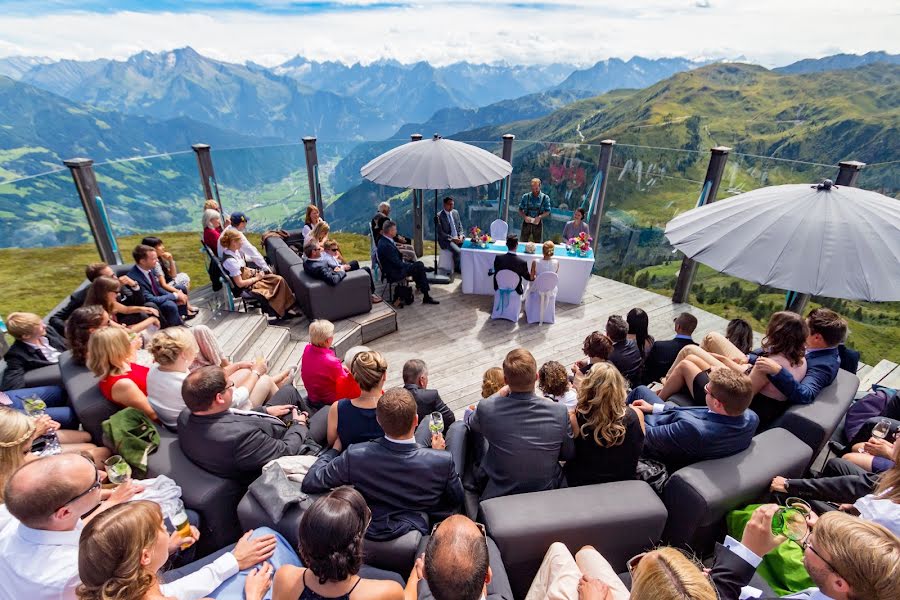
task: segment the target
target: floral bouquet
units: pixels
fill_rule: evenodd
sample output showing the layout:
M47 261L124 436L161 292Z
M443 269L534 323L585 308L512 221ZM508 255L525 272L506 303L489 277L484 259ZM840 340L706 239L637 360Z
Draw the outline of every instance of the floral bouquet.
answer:
M584 232L582 232L577 236L569 239L568 246L570 251L579 256L586 256L591 251L593 239Z
M479 227L476 226L471 228L470 233L470 240L473 246L480 248L484 248L493 241L490 235L482 231Z

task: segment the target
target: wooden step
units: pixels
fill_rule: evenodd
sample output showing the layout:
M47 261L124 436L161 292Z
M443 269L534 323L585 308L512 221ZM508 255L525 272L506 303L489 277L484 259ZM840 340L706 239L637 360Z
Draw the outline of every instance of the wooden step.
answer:
M896 389L900 389L900 366L896 366L891 373L883 378L879 383L880 385L891 388Z
M302 383L299 372L299 366L303 352L308 342L297 340L290 340L282 345L280 353L274 358L271 364L271 370L276 373L280 373L294 366L298 366L298 371L294 381L296 387L302 387Z
M880 383L886 379L892 379L891 375L898 369L898 365L888 360L882 360L863 376L860 379L859 391L868 392L873 384ZM888 385L883 383L881 385Z
M221 315L216 315L208 324L216 337L225 356L233 362L243 355L259 334L267 328L267 319L264 315L222 311Z
M237 360L248 361L254 361L257 356L263 356L270 368L271 372L275 373L273 366L273 359L280 354L283 346L290 339L289 330L283 327L271 326L265 326L251 342L247 344Z

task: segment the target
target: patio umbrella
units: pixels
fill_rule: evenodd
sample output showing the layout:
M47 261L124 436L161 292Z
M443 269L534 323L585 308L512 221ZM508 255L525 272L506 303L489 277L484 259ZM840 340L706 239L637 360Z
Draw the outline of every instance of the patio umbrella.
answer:
M900 201L877 193L853 187L837 186L827 180L819 185L794 184L766 187L693 209L676 217L667 224L665 234L671 244L687 256L720 272L757 283L813 295L871 301L900 301Z
M437 214L438 190L467 188L491 183L504 178L512 172L512 164L485 150L462 142L445 139L436 133L430 141L413 141L393 149L377 157L362 167L359 173L366 179L378 184L403 188L434 190L434 214ZM437 271L437 233L435 228L434 270Z

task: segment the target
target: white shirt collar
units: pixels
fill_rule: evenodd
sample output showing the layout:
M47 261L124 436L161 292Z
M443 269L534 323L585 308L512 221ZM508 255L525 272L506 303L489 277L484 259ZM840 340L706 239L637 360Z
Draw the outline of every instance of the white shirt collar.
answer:
M73 530L67 531L56 531L33 529L19 522L17 531L19 536L24 540L35 545L62 546L69 546L78 547L83 524L80 519Z
M417 443L414 437L406 439L396 439L389 436L385 435L385 439L391 442L401 444L413 444L413 445Z

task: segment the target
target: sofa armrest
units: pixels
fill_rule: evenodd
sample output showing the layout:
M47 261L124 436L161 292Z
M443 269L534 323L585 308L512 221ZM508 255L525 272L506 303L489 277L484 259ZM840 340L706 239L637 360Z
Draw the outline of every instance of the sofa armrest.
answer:
M59 365L50 365L26 372L24 378L24 387L29 388L45 386L63 386L62 376Z

